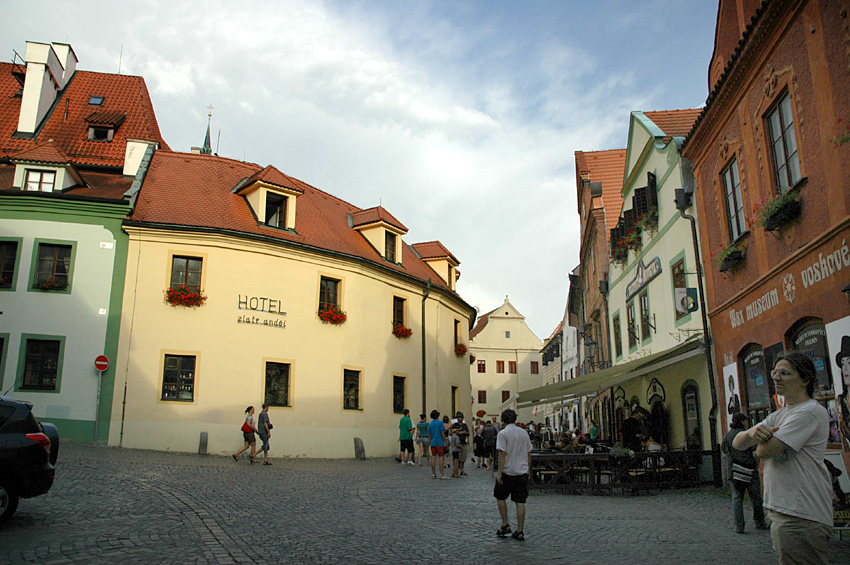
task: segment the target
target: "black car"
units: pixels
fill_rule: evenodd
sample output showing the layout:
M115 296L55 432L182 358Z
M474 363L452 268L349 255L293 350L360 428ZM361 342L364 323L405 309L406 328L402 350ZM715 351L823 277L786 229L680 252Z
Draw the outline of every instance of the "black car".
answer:
M0 396L0 526L16 512L19 498L28 498L44 494L51 488L54 480L55 470L54 466L58 455L59 443L58 431L52 424L40 423L32 413L32 404L20 401L4 396Z

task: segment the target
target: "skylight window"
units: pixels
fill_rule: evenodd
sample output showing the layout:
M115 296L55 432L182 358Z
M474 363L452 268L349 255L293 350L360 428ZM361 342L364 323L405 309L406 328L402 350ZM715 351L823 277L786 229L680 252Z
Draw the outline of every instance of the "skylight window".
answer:
M91 105L100 106L103 102L104 100L104 96L100 95L92 95L89 100L88 104Z

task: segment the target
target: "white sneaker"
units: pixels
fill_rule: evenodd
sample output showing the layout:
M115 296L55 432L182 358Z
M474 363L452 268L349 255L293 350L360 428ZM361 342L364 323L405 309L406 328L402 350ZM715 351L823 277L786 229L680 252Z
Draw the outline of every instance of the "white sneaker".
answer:
M415 466L415 463L411 460L406 463L410 466Z

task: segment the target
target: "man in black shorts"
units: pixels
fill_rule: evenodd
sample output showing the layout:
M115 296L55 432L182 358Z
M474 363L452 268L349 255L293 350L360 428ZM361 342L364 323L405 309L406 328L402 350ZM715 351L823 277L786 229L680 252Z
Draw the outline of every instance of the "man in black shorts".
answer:
M512 534L513 538L524 542L525 503L528 495L528 480L531 469L531 455L532 445L527 432L515 426L516 414L513 410L506 410L501 417L503 428L498 434L496 441L496 447L498 454L498 473L494 490L494 496L497 500L498 509L502 522L502 526L497 532L497 536L504 537L511 532L508 517L506 501L509 495L516 505L517 521L517 531Z

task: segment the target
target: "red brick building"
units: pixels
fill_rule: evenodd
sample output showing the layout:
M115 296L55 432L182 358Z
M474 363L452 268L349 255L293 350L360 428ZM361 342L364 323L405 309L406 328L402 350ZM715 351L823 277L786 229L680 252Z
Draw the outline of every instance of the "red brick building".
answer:
M830 447L837 451L842 440L839 431L843 426L845 451L850 406L847 401L850 362L842 372L844 355L850 357L850 307L846 290L850 277L850 145L848 138L850 67L850 3L843 1L776 0L765 2L720 0L714 52L709 72L710 97L685 143L682 155L693 163L693 196L699 215L708 310L713 335L723 431L727 429L731 414L739 410L749 414L756 423L778 406L770 375L776 355L787 349L801 350L812 357L818 370L818 398L830 410L833 426Z

